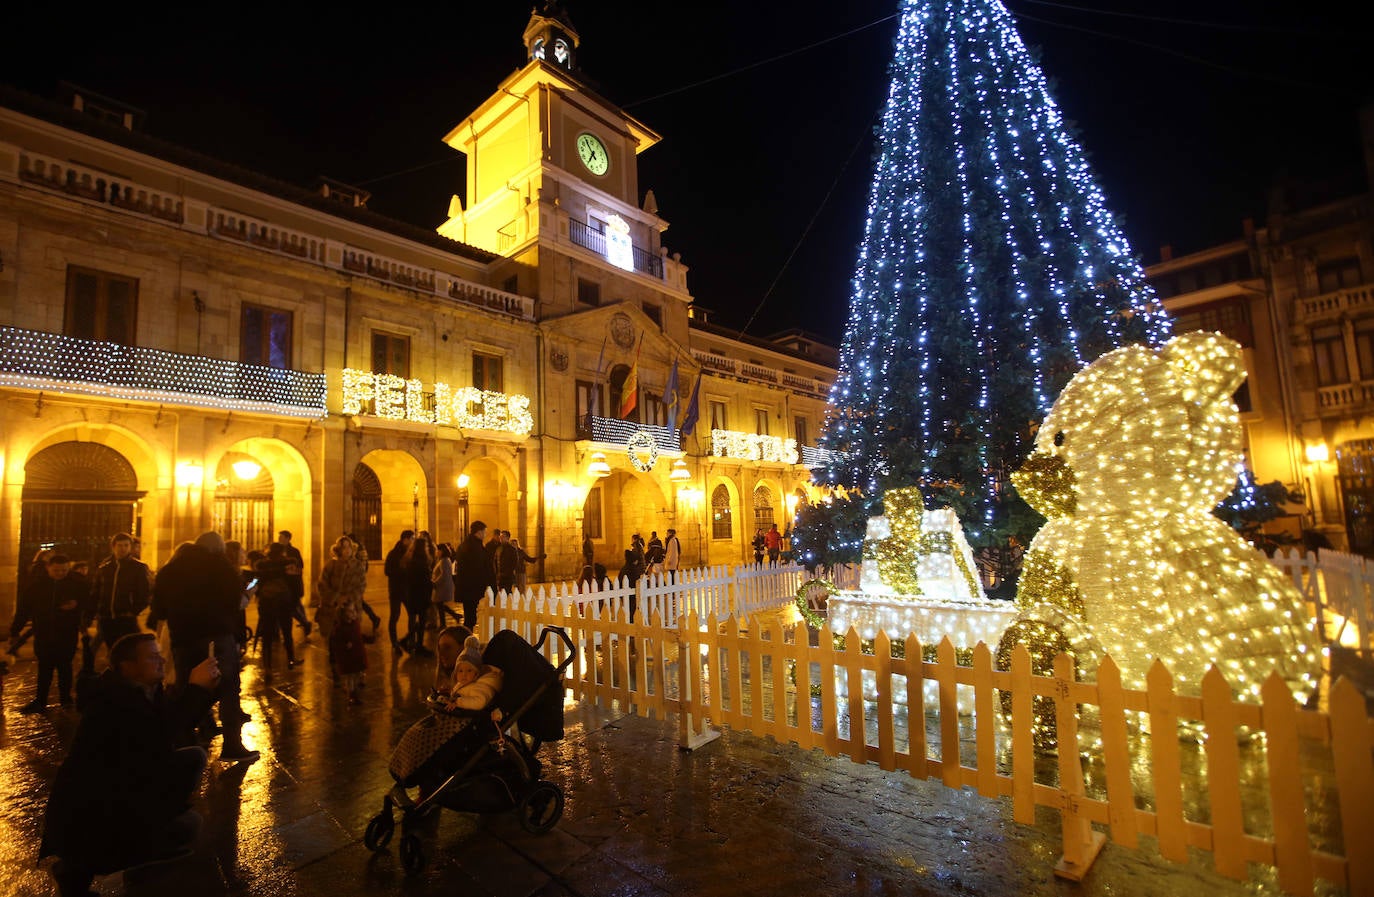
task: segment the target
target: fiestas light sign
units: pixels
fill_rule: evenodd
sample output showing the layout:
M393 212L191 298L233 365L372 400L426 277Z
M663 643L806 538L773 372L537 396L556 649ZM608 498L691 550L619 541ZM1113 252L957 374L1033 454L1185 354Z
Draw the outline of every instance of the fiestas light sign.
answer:
M796 440L792 438L785 438L734 431L715 429L711 430L711 454L716 456L746 460L777 462L789 464L796 464L799 456Z
M367 413L386 419L450 425L466 430L485 430L509 432L524 437L532 431L533 423L529 397L482 390L472 387L453 388L442 382L433 383L433 405L429 408L421 380L352 369L342 369L343 415Z

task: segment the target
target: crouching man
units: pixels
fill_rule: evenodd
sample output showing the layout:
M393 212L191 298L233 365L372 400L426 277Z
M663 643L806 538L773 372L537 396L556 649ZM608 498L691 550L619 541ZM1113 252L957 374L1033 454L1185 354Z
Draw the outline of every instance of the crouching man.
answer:
M40 857L57 856L52 873L62 897L88 897L95 876L188 855L200 829L200 816L190 809L206 763L206 754L199 746L183 746L186 734L209 709L220 673L213 654L190 671L186 687L163 692L164 659L153 633L125 634L110 648L109 667L82 698L83 715L69 753L57 773L45 813Z

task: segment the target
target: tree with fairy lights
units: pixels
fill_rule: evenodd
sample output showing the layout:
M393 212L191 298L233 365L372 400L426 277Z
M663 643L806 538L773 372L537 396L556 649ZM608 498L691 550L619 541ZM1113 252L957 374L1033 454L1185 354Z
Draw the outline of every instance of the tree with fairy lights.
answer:
M890 86L878 136L876 167L852 289L851 308L821 445L842 454L821 475L830 484L857 487L872 514L887 488L921 486L928 507L954 507L981 556L1028 542L1042 520L1009 488L1008 475L1027 457L1036 428L1071 375L1103 353L1131 341L1159 344L1169 336L1169 324L1089 170L1085 155L1052 99L1042 72L998 0L903 0Z

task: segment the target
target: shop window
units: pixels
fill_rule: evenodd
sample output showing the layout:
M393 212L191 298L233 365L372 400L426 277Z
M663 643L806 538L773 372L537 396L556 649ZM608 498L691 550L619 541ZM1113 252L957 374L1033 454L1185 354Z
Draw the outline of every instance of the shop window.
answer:
M724 484L716 486L712 494L712 538L718 540L727 540L732 538L732 514L729 490Z
M245 304L241 313L241 347L240 360L245 363L285 370L292 368L292 312Z
M409 337L374 331L372 337L372 372L376 374L391 374L407 380L410 376L410 360L409 356L410 342Z
M139 280L107 272L68 266L64 331L66 335L83 339L112 342L131 346L135 344L136 303Z

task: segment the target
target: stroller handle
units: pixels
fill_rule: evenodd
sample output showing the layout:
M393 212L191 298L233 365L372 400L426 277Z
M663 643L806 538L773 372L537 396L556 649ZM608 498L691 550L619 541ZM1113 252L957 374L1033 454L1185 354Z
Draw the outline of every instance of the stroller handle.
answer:
M567 669L576 659L578 652L576 646L563 627L551 626L545 626L542 631L534 648L537 652L542 650L550 634L555 634L564 644L568 651L568 656L556 669L560 673Z

